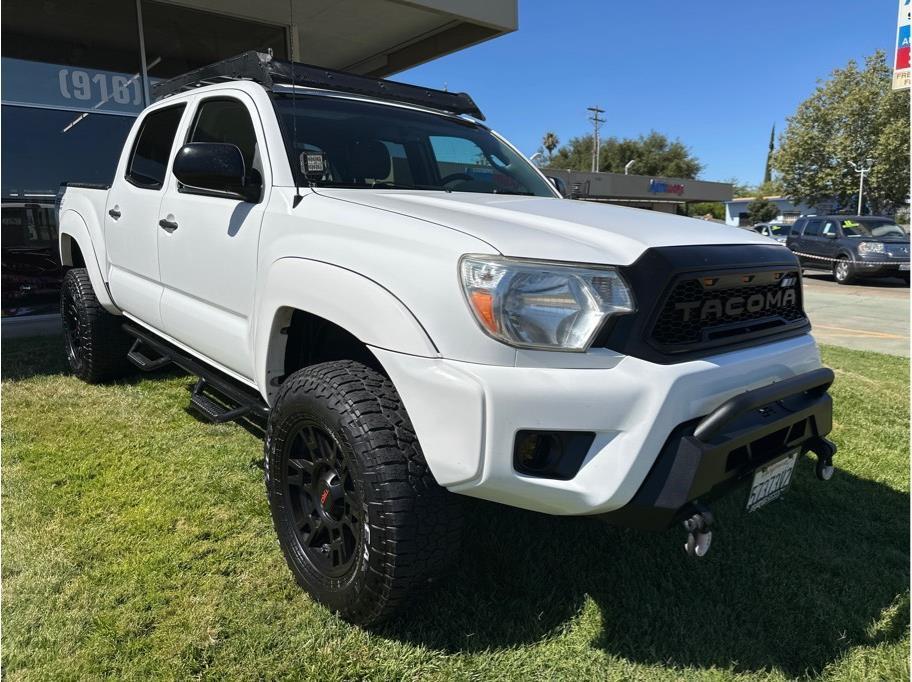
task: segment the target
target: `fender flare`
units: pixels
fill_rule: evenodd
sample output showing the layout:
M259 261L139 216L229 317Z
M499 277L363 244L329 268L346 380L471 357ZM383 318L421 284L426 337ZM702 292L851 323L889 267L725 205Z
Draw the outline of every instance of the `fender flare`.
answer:
M296 257L286 257L274 261L261 281L257 296L257 319L254 326L255 379L268 403L272 404L277 390L273 380L283 375L287 335L282 332L288 325L295 310L307 312L327 320L346 330L368 346L423 357L440 357L438 349L410 309L391 292L376 281L348 269L322 261Z
M95 294L100 304L110 313L120 315L121 311L114 303L109 294L89 231L88 227L80 214L73 210L65 210L60 213L58 224L58 239L61 262L63 266L73 266L72 243L74 240L83 256L88 274Z

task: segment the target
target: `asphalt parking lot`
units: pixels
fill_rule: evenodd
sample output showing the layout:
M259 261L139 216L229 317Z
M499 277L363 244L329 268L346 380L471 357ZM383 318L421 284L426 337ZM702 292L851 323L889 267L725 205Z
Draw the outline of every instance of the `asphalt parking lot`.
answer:
M864 280L852 285L838 285L830 274L814 270L805 270L804 277L805 308L812 322L814 337L821 343L909 357L910 327L910 289L902 280L890 278Z

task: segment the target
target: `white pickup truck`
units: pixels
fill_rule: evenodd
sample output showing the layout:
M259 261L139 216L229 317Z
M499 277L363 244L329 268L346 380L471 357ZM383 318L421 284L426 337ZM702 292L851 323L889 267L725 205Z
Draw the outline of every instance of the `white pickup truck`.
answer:
M544 175L505 140L479 122L484 119L471 97L284 62L253 51L155 86L156 101L140 115L126 141L110 188L67 183L58 197L61 259L67 269L62 294L66 352L74 374L88 382L112 381L131 369L152 370L174 362L199 378L190 397L195 411L210 421L248 420L264 425L266 486L279 542L294 576L314 597L352 622L368 624L393 614L447 567L459 547L461 495L558 515L587 515L630 526L660 529L683 523L688 553L702 556L710 545L711 500L741 488L750 512L783 494L799 456L814 451L819 479L832 476L830 370L823 367L803 309L800 266L789 250L749 231L647 211L563 199Z

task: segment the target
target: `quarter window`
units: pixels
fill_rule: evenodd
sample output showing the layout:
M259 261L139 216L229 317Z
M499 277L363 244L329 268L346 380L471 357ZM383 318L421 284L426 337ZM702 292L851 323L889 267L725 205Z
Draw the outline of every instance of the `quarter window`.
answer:
M131 183L143 188L158 190L162 187L174 139L185 105L179 105L154 111L147 115L143 121L132 150L126 177Z

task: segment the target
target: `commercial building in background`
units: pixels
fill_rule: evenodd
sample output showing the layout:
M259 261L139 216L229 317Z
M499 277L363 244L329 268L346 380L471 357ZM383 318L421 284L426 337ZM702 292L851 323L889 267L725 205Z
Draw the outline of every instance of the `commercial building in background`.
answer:
M150 84L248 50L272 51L275 56L368 75L385 76L517 29L517 0L294 0L293 19L289 0L174 0L4 0L2 18L2 312L3 318L55 312L61 274L56 249L57 235L53 203L60 182L71 180L106 184L111 181L119 152L136 115L148 104Z
M566 194L575 199L609 203L669 213L686 214L687 204L697 202L725 202L732 199L733 184L680 178L668 178L600 172L582 172L544 168L543 172L548 176L558 178L566 185Z
M800 216L812 213L831 211L831 206L822 207L819 211L805 204L795 204L785 197L774 196L763 198L777 207L778 213L772 222L794 223ZM748 207L752 202L756 201L758 197L739 197L725 202L725 218L726 224L736 226L750 226L751 222L749 218Z

